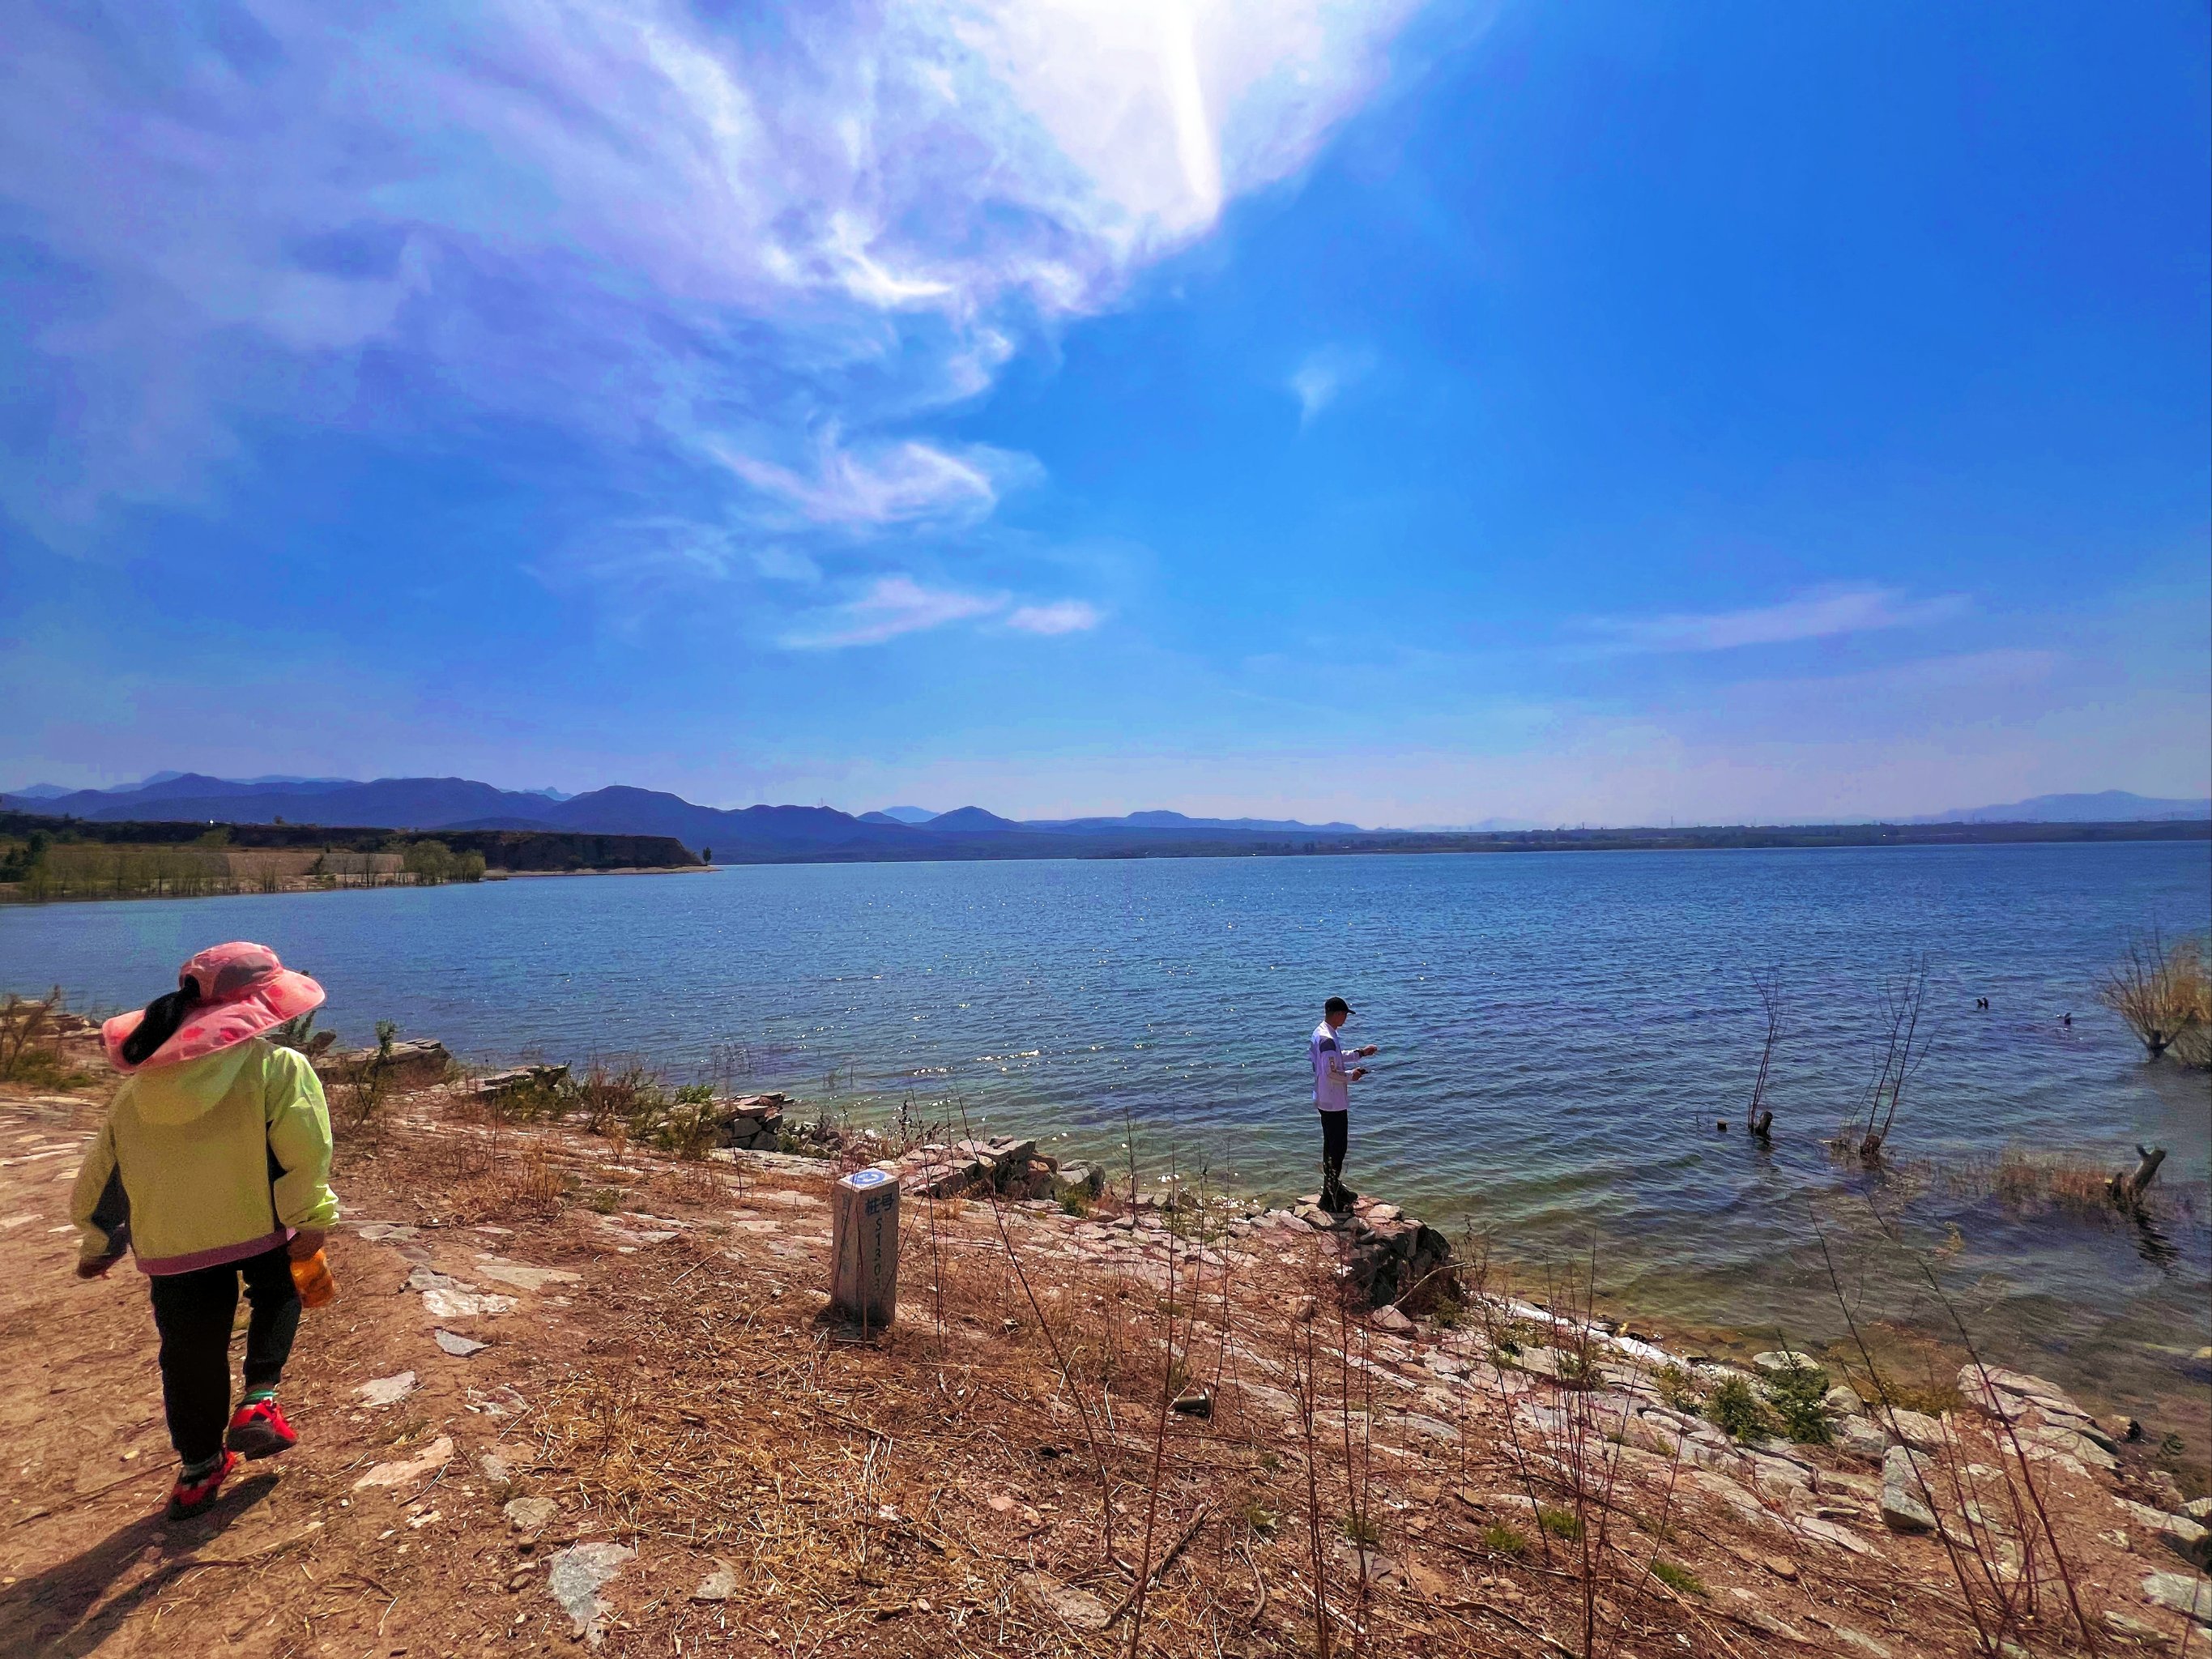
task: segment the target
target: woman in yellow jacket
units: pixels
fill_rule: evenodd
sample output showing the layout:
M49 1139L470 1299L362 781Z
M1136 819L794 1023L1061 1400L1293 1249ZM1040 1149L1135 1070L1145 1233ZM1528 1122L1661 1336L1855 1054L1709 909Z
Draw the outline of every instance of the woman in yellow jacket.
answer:
M73 1191L72 1218L80 1230L79 1276L100 1277L129 1249L150 1281L167 1425L182 1467L168 1503L172 1520L208 1509L239 1460L281 1453L297 1440L273 1397L297 1330L301 1305L289 1264L313 1257L338 1211L327 1182L332 1146L321 1085L304 1055L267 1042L264 1033L321 1005L325 994L312 978L287 970L267 946L237 941L201 951L179 969L178 990L106 1023L102 1032L110 1060L127 1075L83 1161ZM241 1278L251 1308L240 1404L232 1411L228 1346Z

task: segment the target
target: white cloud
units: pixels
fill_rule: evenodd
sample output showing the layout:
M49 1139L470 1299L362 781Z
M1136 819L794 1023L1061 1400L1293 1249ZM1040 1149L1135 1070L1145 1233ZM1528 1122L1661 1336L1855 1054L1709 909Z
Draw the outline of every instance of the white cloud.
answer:
M751 549L750 557L755 569L763 576L770 580L805 584L818 583L822 579L823 574L817 562L804 553L782 545L769 544Z
M1103 619L1103 613L1093 605L1081 600L1062 600L1042 604L1024 605L1014 609L1006 618L1007 626L1019 630L1043 635L1055 635L1087 630L1097 626Z
M1659 652L1712 652L1757 645L1793 642L1883 629L1927 625L1960 615L1966 607L1966 597L1955 594L1915 600L1895 589L1865 586L1819 588L1771 605L1713 613L1676 613L1640 617L1593 618L1589 626L1620 650Z
M878 578L854 600L811 614L783 636L783 644L797 649L832 648L880 643L899 636L997 612L1005 609L1007 597L924 587L910 577L902 574Z
M1373 368L1373 359L1369 353L1334 346L1322 348L1308 355L1289 378L1287 386L1300 404L1300 427L1307 426L1346 388L1365 376Z
M672 455L690 463L716 527L811 528L835 538L987 515L1028 463L920 429L935 415L986 390L1012 354L1041 332L1109 305L1145 264L1205 234L1227 201L1302 167L1377 82L1411 0L908 0L706 18L678 0L493 0L472 8L262 0L211 21L185 4L135 8L127 32L62 8L12 13L0 61L0 210L52 274L19 327L48 410L0 447L0 501L63 540L87 540L112 501L176 498L272 421L374 428L386 398L359 394L356 377L374 362L384 386L429 385L487 414L553 425L594 445L603 464ZM637 460L640 497L663 500L646 459Z

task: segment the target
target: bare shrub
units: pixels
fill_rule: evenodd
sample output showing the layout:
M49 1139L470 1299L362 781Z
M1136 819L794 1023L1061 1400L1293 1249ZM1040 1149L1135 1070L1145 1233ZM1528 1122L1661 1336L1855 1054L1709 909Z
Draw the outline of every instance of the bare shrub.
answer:
M376 1047L358 1058L351 1057L338 1061L335 1072L337 1086L332 1104L337 1108L337 1117L342 1127L358 1132L376 1127L384 1103L391 1091L394 1069L392 1046L399 1029L394 1022L385 1020L375 1023Z
M59 998L58 989L46 1002L31 1001L10 993L0 1003L0 1080L39 1081L30 1075L47 1056L40 1044L51 1032L52 1011Z
M575 1103L582 1113L586 1128L594 1134L611 1135L619 1127L625 1141L641 1127L649 1133L665 1115L669 1098L661 1074L634 1060L617 1068L607 1060L595 1057L587 1062L585 1074L576 1088Z
M2108 973L2098 994L2100 1000L2122 1018L2154 1059L2169 1052L2179 1062L2196 1067L2212 1066L2212 975L2209 975L2203 943L2189 937L2167 944L2156 929L2131 938L2122 962Z

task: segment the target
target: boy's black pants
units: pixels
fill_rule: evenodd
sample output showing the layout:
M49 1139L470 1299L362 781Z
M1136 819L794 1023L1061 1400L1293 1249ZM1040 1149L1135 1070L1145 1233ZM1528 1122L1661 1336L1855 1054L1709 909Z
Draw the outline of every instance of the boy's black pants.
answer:
M1327 1210L1341 1206L1344 1190L1340 1176L1348 1146L1348 1110L1322 1110L1317 1113L1322 1125L1324 1181L1320 1196L1321 1206Z
M281 1245L246 1261L149 1279L153 1310L160 1338L160 1361L166 1415L173 1447L185 1464L203 1463L219 1454L231 1412L229 1347L241 1276L251 1308L244 1368L246 1388L273 1388L280 1379L299 1324L301 1306L286 1247Z

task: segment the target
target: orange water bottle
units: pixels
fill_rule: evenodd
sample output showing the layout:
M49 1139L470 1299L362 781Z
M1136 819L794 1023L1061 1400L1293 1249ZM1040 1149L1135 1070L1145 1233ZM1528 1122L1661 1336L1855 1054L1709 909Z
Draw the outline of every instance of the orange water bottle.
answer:
M320 1308L332 1300L336 1292L336 1285L323 1250L318 1249L307 1260L295 1260L290 1262L290 1271L303 1306L309 1309Z

